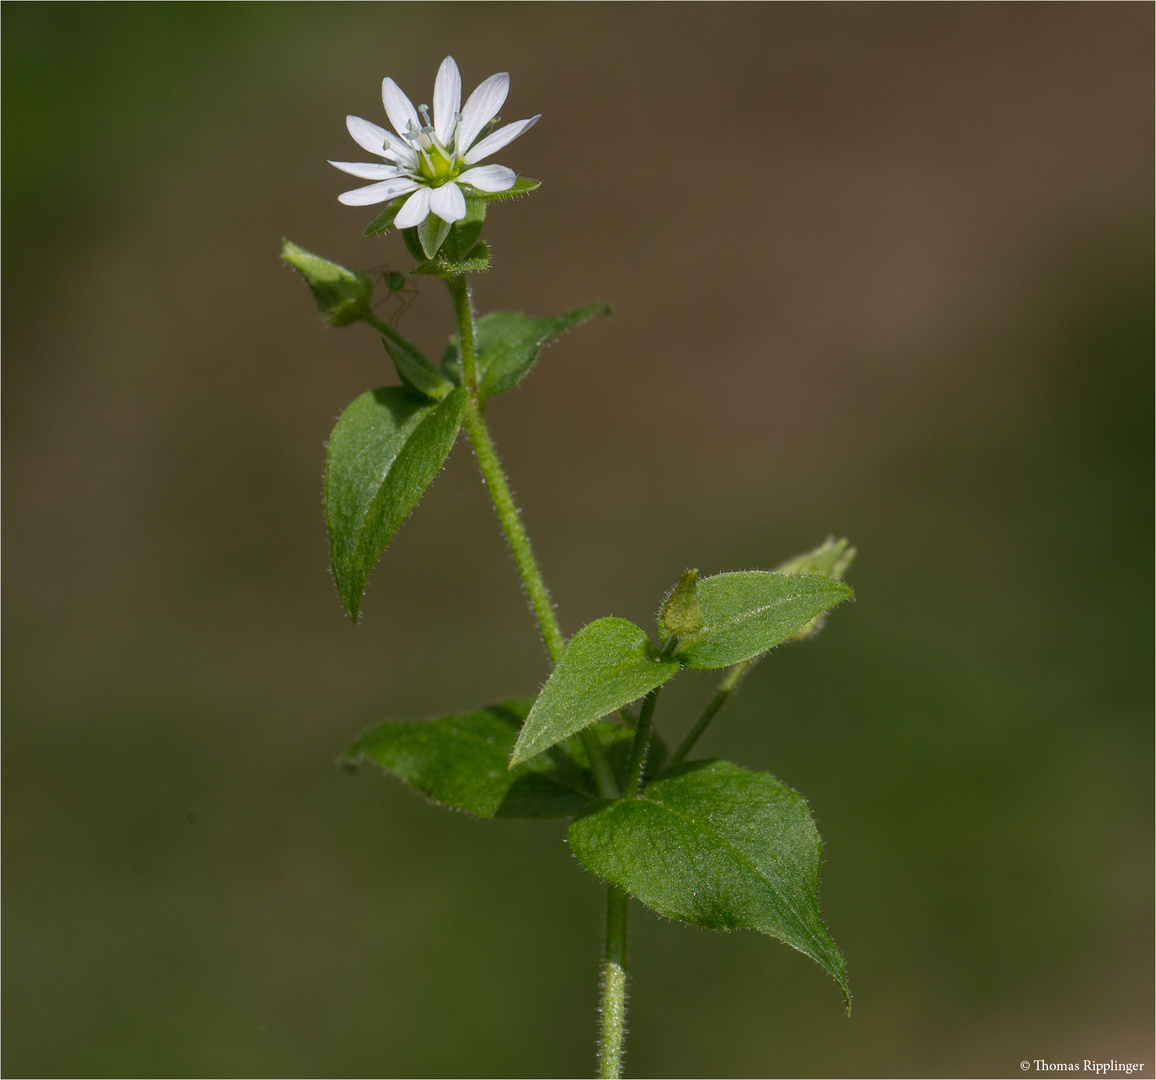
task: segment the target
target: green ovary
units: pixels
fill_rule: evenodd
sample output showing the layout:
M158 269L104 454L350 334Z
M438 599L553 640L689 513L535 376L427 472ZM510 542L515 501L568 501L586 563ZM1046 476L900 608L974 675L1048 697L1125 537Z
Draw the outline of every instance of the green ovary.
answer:
M419 168L423 177L432 182L438 183L447 181L453 177L457 170L455 161L445 156L435 145L429 149L425 154L419 157Z

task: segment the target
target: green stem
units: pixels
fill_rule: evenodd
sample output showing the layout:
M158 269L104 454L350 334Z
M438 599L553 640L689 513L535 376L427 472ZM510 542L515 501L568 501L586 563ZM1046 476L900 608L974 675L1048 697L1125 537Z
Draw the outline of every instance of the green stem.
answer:
M566 644L542 575L484 419L484 404L479 394L475 327L470 288L465 274L446 279L453 299L458 326L464 384L470 396L463 424L473 446L482 475L513 554L550 658L556 666ZM628 907L628 895L613 886L607 886L607 939L603 975L600 1069L603 1077L619 1078L625 1031L625 967ZM619 792L600 740L588 727L578 733L591 764L599 795L604 799L618 799Z
M753 665L754 660L746 660L731 666L717 688L715 695L707 705L691 730L669 759L663 771L667 771L680 764L701 736Z
M470 394L472 404L478 400L478 383L475 326L472 302L472 292L467 275L462 274L445 279L453 298L456 319L458 324L463 376L463 382Z
M627 893L616 886L609 886L607 893L606 942L602 973L601 1034L599 1053L599 1077L603 1080L618 1080L622 1074L622 1060L625 1038L626 994L626 956L629 902Z
M640 793L647 752L649 747L653 716L657 699L661 685L649 692L643 700L635 730L635 737L632 744L631 755L626 774L625 798L635 798ZM678 643L677 637L672 635L666 642L659 657L660 660L667 660L674 652Z
M474 448L478 463L525 586L530 603L552 661L556 664L561 656L565 643L551 600L489 433L476 398L471 397L465 413L464 426Z
M658 695L661 687L658 687L648 693L643 701L631 751L631 755L626 775L625 798L635 798L639 793L647 750L650 740L652 720Z
M420 355L419 350L394 328L371 311L363 315L364 321L372 326L380 333L401 347L416 355Z

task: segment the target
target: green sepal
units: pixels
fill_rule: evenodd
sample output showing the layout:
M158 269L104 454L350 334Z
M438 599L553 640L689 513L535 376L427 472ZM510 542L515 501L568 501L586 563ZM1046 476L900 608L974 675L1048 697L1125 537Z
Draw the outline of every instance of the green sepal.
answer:
M468 391L458 387L437 404L402 387L388 387L364 393L352 402L339 419L328 444L325 483L325 507L330 541L331 563L340 598L351 619L356 622L369 573L395 531L411 511L443 465L455 441L468 402Z
M373 287L373 281L363 273L346 268L309 252L283 237L281 258L298 272L310 288L323 319L331 326L342 327L361 320L369 313Z
M487 203L479 198L469 198L466 202L467 210L465 218L455 223L443 248L446 258L451 261L460 261L467 258L480 239L485 222Z
M613 310L606 303L592 303L552 318L537 318L514 312L493 312L479 319L477 325L477 350L481 392L484 397L507 392L518 385L531 370L541 349L555 341L568 330L579 325L599 313L608 314Z
M469 199L478 199L487 202L491 202L517 198L537 190L541 185L541 181L529 177L519 176L512 187L500 192L483 192L466 183L458 183Z
M391 228L397 215L409 197L408 193L386 204L385 208L366 227L363 232L363 237L368 237L386 232Z
M803 798L769 774L747 770L721 760L690 762L646 787L639 798L600 803L570 824L569 842L577 858L595 876L626 891L663 916L718 930L748 928L775 937L815 960L841 986L849 1012L850 996L843 957L823 924L818 897L822 842Z
M759 571L745 571L716 575L700 580L697 585L697 597L704 622L702 629L679 641L675 655L686 667L702 669L722 668L757 656L794 637L816 617L854 595L849 586L818 575L799 575Z
M396 341L382 334L382 342L402 381L407 387L436 401L442 400L456 385L440 371L415 347L409 344Z
M449 234L453 224L444 220L433 213L429 213L426 217L417 227L419 242L425 257L432 260L436 255Z
M596 620L583 628L571 638L535 702L519 736L510 759L510 767L529 759L669 680L680 668L676 661L658 659L659 655L644 630L626 619L609 617Z
M489 268L489 252L485 242L479 241L467 254L465 258L455 261L444 258L423 259L410 273L412 274L433 276L448 278L467 273L481 272Z
M697 569L686 570L682 578L665 600L659 614L658 621L661 637L665 639L671 636L681 639L695 633L704 626L704 621L697 597Z
M816 574L836 580L842 580L857 554L856 548L850 547L848 538L837 539L830 535L823 544L812 550L788 560L776 568L778 572L790 574ZM826 615L820 615L811 620L789 640L807 640L818 634L825 624Z
M427 257L422 247L418 232L417 226L401 230L401 234L404 242L409 253L419 264L427 261Z

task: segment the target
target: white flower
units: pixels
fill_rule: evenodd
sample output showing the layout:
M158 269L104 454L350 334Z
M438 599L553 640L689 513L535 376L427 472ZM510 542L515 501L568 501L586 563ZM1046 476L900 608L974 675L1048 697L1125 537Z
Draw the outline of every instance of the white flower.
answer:
M347 116L348 132L363 149L382 158L383 163L329 162L345 173L376 182L341 194L338 201L353 206L378 204L409 195L393 222L399 230L421 225L432 212L445 225L437 230L443 239L449 225L467 216L465 196L460 185L467 185L481 192L494 193L507 190L515 184L516 172L499 164L477 165L534 125L540 116L508 124L479 139L482 132L496 117L509 91L509 73L497 73L481 83L461 106L461 75L452 56L441 63L435 82L432 124L427 104L417 108L389 76L382 80L382 99L393 133L357 116Z

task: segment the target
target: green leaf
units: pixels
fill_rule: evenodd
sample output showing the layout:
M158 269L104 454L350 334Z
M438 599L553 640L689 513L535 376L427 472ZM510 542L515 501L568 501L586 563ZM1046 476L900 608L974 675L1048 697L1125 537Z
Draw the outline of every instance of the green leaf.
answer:
M756 656L792 638L817 616L854 594L844 583L820 576L754 571L714 575L698 581L697 596L704 622L702 629L679 641L676 655L686 667L705 669L721 668Z
M527 760L624 705L641 697L675 675L680 667L675 660L658 660L658 653L643 630L628 620L610 617L596 620L580 630L569 642L534 704L516 743L510 761L511 767Z
M500 192L484 192L464 183L459 185L463 190L468 199L477 199L489 202L511 199L520 197L536 190L541 186L541 181L527 177L519 176L512 187Z
M345 326L364 318L368 312L374 284L368 276L314 255L283 237L281 258L300 273L313 293L318 309L325 321L335 327Z
M395 218L409 197L408 194L398 198L387 204L380 214L363 230L363 237L368 237L388 231L393 225Z
M565 746L560 746L512 769L507 768L509 754L531 705L531 699L510 700L478 711L418 722L386 721L363 736L351 748L346 759L351 765L366 757L440 804L455 807L480 818L553 818L570 816L591 805L595 791L584 756L577 762Z
M400 378L406 386L434 400L441 400L454 388L454 384L443 374L415 347L405 342L395 341L382 334L382 342L387 352L393 361Z
M325 503L331 550L331 561L339 595L350 617L356 622L367 577L389 540L419 500L448 457L463 418L469 394L463 388L456 389L435 405L403 388L389 387L364 393L345 410L334 429L328 446L325 485Z
M804 799L767 773L749 771L724 761L693 762L647 787L639 798L605 803L570 825L569 842L579 861L600 879L623 888L663 916L718 930L749 928L774 937L810 956L839 983L850 1006L844 959L822 923L818 899L821 841Z
M792 574L815 574L842 581L858 551L850 546L847 538L836 539L830 535L821 546L787 561L776 568L778 572ZM806 640L818 634L825 624L826 616L820 615L806 623L790 640Z
M663 603L658 620L661 635L665 638L673 636L681 639L698 631L703 627L704 621L697 597L697 569L692 569L687 571Z
M495 312L482 317L477 324L478 367L482 375L480 388L483 395L488 396L512 390L529 372L542 348L554 341L568 330L586 321L594 315L611 311L610 305L602 303L593 303L552 318L537 318L514 312Z

